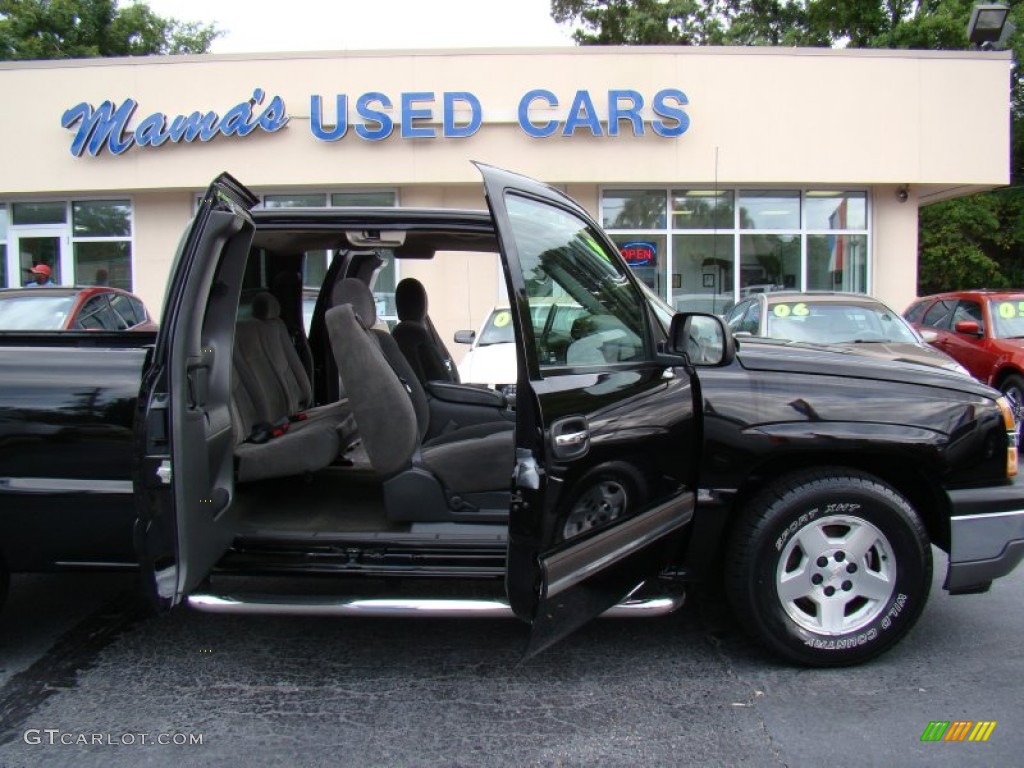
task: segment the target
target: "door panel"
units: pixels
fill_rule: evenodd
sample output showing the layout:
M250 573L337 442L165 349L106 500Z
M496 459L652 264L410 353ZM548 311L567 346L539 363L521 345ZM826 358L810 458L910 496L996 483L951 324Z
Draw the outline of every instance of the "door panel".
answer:
M145 582L159 607L171 607L206 577L234 538L235 522L232 514L234 433L231 418L231 363L234 328L242 277L254 227L247 211L257 200L228 175L218 178L207 192L175 259L157 341L138 401L143 412L137 422L137 448L143 457L135 478L138 513L135 540Z
M647 301L610 240L579 206L557 191L517 175L481 165L488 200L500 237L516 335L518 361L515 489L510 516L507 593L514 612L533 625L528 653L540 651L621 600L667 565L693 513L696 439L693 389L688 372L658 353Z

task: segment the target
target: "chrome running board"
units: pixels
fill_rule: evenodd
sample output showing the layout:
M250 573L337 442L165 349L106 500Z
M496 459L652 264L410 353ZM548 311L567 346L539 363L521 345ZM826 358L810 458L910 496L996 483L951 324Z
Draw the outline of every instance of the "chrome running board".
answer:
M187 604L199 611L232 614L269 615L392 617L453 618L513 618L514 614L507 603L496 600L458 599L406 599L384 598L376 599L302 598L291 597L285 602L280 596L250 595L243 597L208 594L193 594L187 598ZM610 618L662 616L679 609L684 604L684 595L677 595L627 600L605 611L601 616Z

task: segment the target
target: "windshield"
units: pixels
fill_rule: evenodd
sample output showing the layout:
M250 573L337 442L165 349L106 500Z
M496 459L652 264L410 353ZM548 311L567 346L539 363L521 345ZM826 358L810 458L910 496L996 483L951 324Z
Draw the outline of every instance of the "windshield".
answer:
M993 326L992 330L994 338L1024 338L1024 301L1003 299L996 300L994 299L989 302Z
M843 304L795 300L791 302L772 303L768 312L766 335L775 338L816 343L847 343L890 342L919 344L919 339L907 323L897 314L881 304L859 303Z
M62 330L75 299L73 295L65 296L15 295L0 298L0 330Z
M477 342L478 347L493 344L514 342L514 334L510 311L506 309L499 309L492 312L484 326Z

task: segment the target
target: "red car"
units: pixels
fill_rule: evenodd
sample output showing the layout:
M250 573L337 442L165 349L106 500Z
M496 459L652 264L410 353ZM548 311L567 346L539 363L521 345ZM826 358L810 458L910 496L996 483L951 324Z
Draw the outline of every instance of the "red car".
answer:
M904 312L904 317L920 331L927 341L959 362L977 379L1004 392L1019 407L1024 404L1024 291L969 290L939 294L918 299Z
M116 331L155 331L157 326L141 300L131 293L114 287L98 286L79 287L57 286L40 286L0 290L0 331L85 330Z

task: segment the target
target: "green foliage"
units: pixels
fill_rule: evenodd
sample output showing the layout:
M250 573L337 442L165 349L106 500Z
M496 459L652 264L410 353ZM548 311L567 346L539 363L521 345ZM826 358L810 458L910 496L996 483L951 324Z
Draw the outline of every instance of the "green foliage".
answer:
M966 30L974 0L551 0L552 17L558 22L575 25L574 37L579 44L781 45L892 48L930 50L963 50L969 47ZM1024 0L1000 0L1011 9L1010 19L1017 29L1008 42L1014 58L1009 97L1011 106L1011 187L922 207L919 222L919 292L924 293L971 287L1024 287L1024 67Z
M0 60L22 60L80 58L161 54L205 53L221 32L212 26L160 17L143 2L134 2L121 7L115 0L0 0Z

